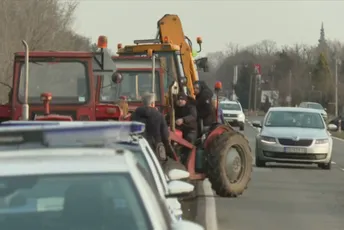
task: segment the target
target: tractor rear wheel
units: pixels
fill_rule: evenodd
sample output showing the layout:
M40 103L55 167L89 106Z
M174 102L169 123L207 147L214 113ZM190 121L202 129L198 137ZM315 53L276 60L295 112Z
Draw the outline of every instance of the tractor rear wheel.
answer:
M207 175L214 191L221 197L236 197L242 194L246 188L251 178L252 168L252 156L251 149L247 140L244 135L234 130L230 132L227 131L215 137L207 147L206 151L207 153Z

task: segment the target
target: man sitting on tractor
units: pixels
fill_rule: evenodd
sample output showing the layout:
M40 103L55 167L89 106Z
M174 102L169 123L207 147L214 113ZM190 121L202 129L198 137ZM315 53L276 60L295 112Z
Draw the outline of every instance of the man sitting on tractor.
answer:
M175 123L177 128L182 131L184 139L193 144L195 141L197 137L197 111L195 105L194 105L188 101L187 94L186 96L183 92L178 94L176 103L175 112ZM169 119L169 116L167 116L167 119Z
M199 126L203 128L203 130L206 130L210 128L210 126L216 123L216 115L214 112L215 109L212 103L213 92L212 91L206 84L204 81L196 81L194 84L194 89L196 97L196 104L198 119ZM202 132L201 128L198 132Z
M169 140L169 133L168 126L165 120L163 115L156 109L155 104L155 98L154 94L146 94L142 96L143 106L139 107L133 112L131 116L131 120L141 122L145 124L145 132L143 135L157 155L158 158L161 163L165 162L167 160L166 151L168 155L173 154L173 151L170 145Z

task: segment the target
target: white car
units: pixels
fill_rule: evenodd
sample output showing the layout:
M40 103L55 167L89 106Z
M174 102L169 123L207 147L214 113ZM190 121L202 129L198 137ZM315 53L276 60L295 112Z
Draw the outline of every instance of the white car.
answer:
M240 102L236 101L233 101L228 100L224 101L221 101L219 105L223 112L223 115L225 122L230 124L231 126L238 127L241 129L239 130L244 130L245 124L245 115L241 106Z
M149 180L145 175L145 171L128 150L108 148L51 148L47 149L16 150L0 152L0 207L0 219L1 229L5 230L20 229L35 229L43 224L47 227L58 230L67 229L116 229L135 230L139 229L146 230L154 229L159 230L201 230L205 228L188 221L176 221L172 219L165 204L159 196L154 196L155 188L150 185Z
M311 163L316 164L321 168L327 170L331 170L331 165L333 141L329 131L336 130L336 126L332 124L327 126L323 119L319 110L297 107L274 107L269 109L262 123L255 121L251 124L255 127L260 128L258 135L256 137L255 160L256 167L265 167L267 163L271 162L286 163Z
M303 102L301 103L300 103L299 107L305 108L309 108L319 110L321 114L325 121L327 120L328 116L326 110L321 104L314 102Z
M157 188L161 197L165 198L167 195L166 202L173 216L180 220L183 213L181 205L177 198L170 197L172 196L181 194L171 194L169 187L170 182L176 180L184 179L189 177L189 173L186 171L175 169L171 170L168 174L169 178L167 181L159 162L149 144L142 136L138 135L133 136L128 134L126 135L123 129L132 123L127 122L123 123L119 122L57 122L45 121L41 122L33 121L12 121L4 123L3 128L7 126L14 126L19 128L24 126L31 127L42 126L40 127L55 126L60 126L64 131L58 133L63 134L63 141L58 141L61 137L61 135L55 134L52 139L55 147L68 147L75 146L75 142L68 137L68 132L62 127L85 126L80 130L85 129L90 130L86 127L92 126L93 132L82 132L86 135L78 135L78 147L83 147L90 144L90 137L92 140L91 144L94 145L96 140L98 147L100 142L102 147L115 147L120 146L128 149L133 152L135 156L138 160L148 172L149 176ZM114 136L120 130L122 135L120 143L117 141L105 142L102 140L110 138L103 132L109 132L108 128L104 130L101 130L96 131L98 123L101 126L107 125L114 126L111 132L111 136ZM179 181L179 186L181 186L181 193L193 192L194 186L185 182ZM94 135L94 131L98 133L98 135ZM22 148L26 148L22 144ZM71 130L73 133L73 128Z

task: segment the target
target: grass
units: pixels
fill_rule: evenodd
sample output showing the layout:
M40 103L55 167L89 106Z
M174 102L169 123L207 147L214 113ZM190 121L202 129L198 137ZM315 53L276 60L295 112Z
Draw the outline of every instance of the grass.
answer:
M335 137L339 138L344 139L344 131L340 132L331 132L332 136Z

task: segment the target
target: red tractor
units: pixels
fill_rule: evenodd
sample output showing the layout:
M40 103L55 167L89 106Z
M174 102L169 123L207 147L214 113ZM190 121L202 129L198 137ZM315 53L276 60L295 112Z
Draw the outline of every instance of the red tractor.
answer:
M29 46L24 40L25 52L17 52L14 56L14 68L12 86L9 96L9 103L0 106L0 121L13 120L56 120L63 121L82 120L86 121L105 120L115 120L121 117L121 109L112 103L101 103L99 100L99 93L96 92L98 77L107 76L114 78L116 69L111 57L106 50L107 46L107 38L104 36L99 36L98 43L99 52L66 52L44 51L35 51L29 52Z

